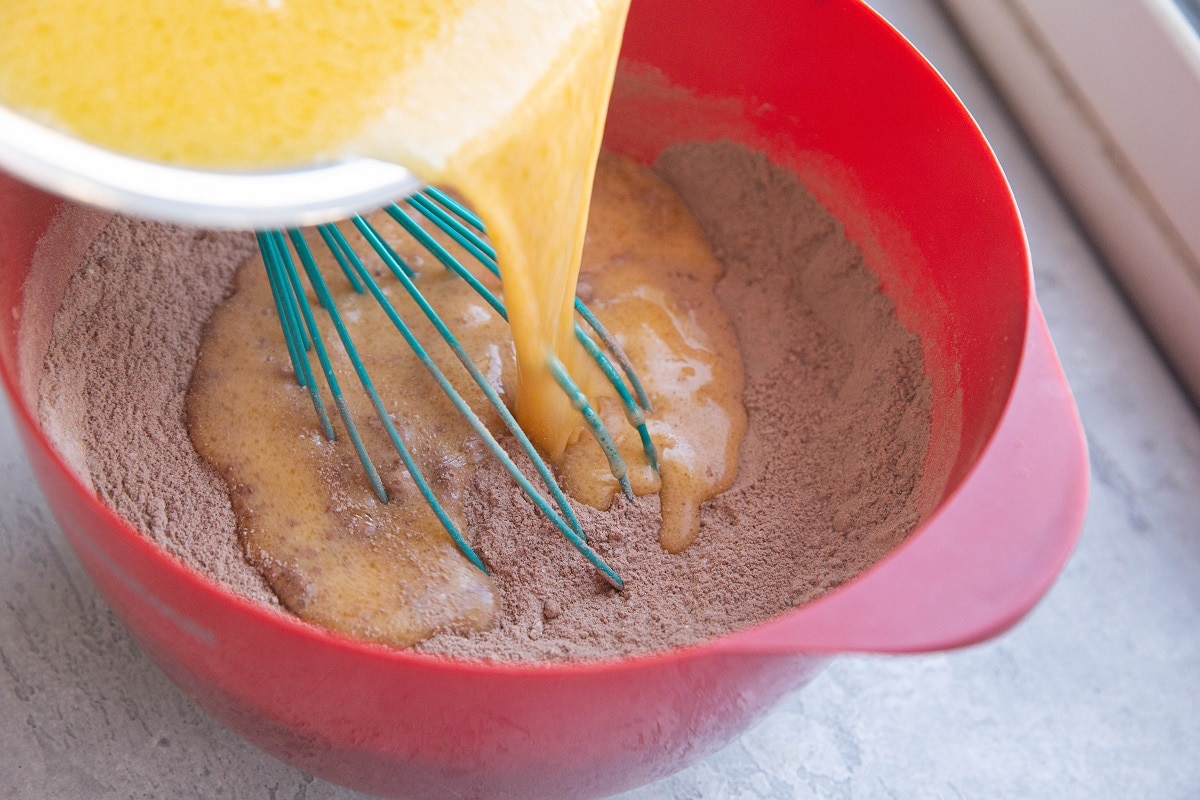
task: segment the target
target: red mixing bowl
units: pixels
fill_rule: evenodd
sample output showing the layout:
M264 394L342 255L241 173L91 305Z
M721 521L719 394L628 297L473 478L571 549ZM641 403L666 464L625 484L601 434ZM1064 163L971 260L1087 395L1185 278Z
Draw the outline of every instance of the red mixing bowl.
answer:
M1025 614L1050 586L1080 534L1086 496L1086 456L1078 417L1034 296L1026 242L1010 190L984 138L949 88L909 44L867 7L853 0L634 0L608 132L609 146L647 161L674 140L729 138L745 142L795 170L843 221L906 323L920 335L934 392L933 440L922 489L930 500L928 519L890 557L820 600L753 628L659 655L594 663L493 665L450 661L350 640L260 608L185 567L106 508L69 469L37 424L20 358L49 322L25 302L24 285L34 248L63 203L14 180L0 176L0 369L30 461L63 530L100 591L150 657L204 708L257 745L302 769L362 791L401 797L594 797L636 786L686 766L729 742L841 651L918 652L962 646L1001 632Z

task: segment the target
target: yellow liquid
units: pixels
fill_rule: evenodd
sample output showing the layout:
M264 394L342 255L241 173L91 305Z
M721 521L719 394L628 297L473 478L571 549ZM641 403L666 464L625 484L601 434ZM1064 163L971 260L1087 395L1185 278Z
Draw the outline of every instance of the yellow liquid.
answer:
M521 382L514 408L519 421L542 450L556 459L581 430L581 420L550 375L547 360L557 358L574 374L584 359L571 333L573 299L593 174L629 0L188 0L95 3L84 0L10 0L0 4L0 102L102 145L151 159L197 166L247 167L278 166L362 155L397 161L431 182L457 187L487 222L497 248L511 311Z

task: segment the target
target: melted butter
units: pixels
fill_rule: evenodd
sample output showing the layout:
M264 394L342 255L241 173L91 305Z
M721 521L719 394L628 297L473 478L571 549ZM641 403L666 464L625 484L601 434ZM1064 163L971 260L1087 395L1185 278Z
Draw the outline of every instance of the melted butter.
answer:
M358 427L393 499L386 506L377 503L335 415L338 441L326 442L320 434L307 395L293 379L262 264L256 258L240 270L235 293L219 308L207 329L188 398L189 429L199 452L229 480L245 547L286 606L304 618L355 635L400 644L415 642L438 630L477 630L490 626L497 605L490 580L462 558L413 485L378 424L331 326L321 319L324 338ZM712 292L720 271L703 237L673 191L646 170L625 159L605 155L600 163L583 261L583 286L593 308L626 349L656 407L651 423L662 465L663 546L679 551L696 536L699 503L727 487L733 479L745 417L740 401L743 369L733 333ZM373 298L355 294L340 277L330 254L314 240L313 247L361 355L402 434L450 514L462 525L461 497L471 490L476 466L491 455L409 352ZM506 323L385 219L373 220L404 258L420 270L419 286L503 398L510 403L518 366ZM588 436L567 447L559 468L563 483L576 498L602 508L610 504L617 487L595 442ZM635 491L643 495L661 489L641 452L640 442L610 394L598 393L603 414L630 466ZM399 311L441 365L455 360L394 279L381 280ZM501 435L503 425L461 369L446 369L448 376L493 431ZM371 251L347 228L346 234L364 255ZM383 265L372 258L367 265L382 275Z

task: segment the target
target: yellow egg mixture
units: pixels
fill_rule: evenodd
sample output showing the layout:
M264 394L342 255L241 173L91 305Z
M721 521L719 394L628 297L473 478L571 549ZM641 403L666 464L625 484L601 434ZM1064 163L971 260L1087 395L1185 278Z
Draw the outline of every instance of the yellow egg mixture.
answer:
M575 340L573 304L585 237L589 231L589 291L599 314L619 335L658 406L650 427L662 453L663 546L682 550L696 534L699 504L731 483L745 418L740 404L741 366L732 334L711 292L718 272L702 238L669 192L633 164L611 161L590 229L588 206L628 0L437 0L433 2L334 2L330 0L159 0L100 4L73 0L0 3L0 102L108 147L144 157L195 166L275 167L364 155L400 162L428 181L455 187L484 218L498 254L512 334L456 279L429 265L421 285L500 384L523 429L557 467L571 495L604 508L616 490L603 458L547 366L556 358L602 409L630 465L639 495L660 489L602 377ZM285 351L261 267L240 273L237 292L210 325L188 408L194 441L229 480L246 546L286 605L302 616L347 632L402 644L441 630L490 626L496 606L489 580L467 564L394 463L384 478L396 502L377 504L343 435L335 445L321 441L306 397L285 372ZM398 336L378 334L388 323L369 300L348 292L339 297L381 393L450 505L467 484L480 442L429 387ZM363 425L376 464L395 461L370 424ZM364 400L355 418L372 419Z
M256 258L239 271L235 294L218 309L208 327L188 398L188 429L199 452L218 467L229 481L245 549L285 605L305 618L363 637L404 644L438 631L490 628L497 604L491 581L462 557L418 491L363 392L357 391L352 366L328 321L322 320L323 337L363 438L391 499L380 506L346 436L333 443L324 440L307 394L293 379L265 272ZM606 153L597 176L581 279L598 316L622 342L639 371L654 408L648 425L660 452L664 545L680 550L696 535L698 504L733 482L744 419L741 408L741 365L736 340L712 292L720 270L697 226L672 190L641 166ZM406 442L452 518L461 526L463 496L472 491L474 470L495 462L483 443L408 349L372 296L354 292L316 236L310 239L354 343ZM425 264L417 285L492 384L506 395L517 376L507 325L459 277L443 269L382 213L372 220L409 264ZM380 278L391 302L492 431L504 432L503 424L441 339L397 281ZM569 495L606 509L619 489L599 446L587 435L568 447L557 468ZM600 409L628 465L636 494L659 491L659 480L646 464L638 437L615 398L606 398ZM359 252L371 253L353 231L345 231ZM380 259L365 261L375 274L387 274Z

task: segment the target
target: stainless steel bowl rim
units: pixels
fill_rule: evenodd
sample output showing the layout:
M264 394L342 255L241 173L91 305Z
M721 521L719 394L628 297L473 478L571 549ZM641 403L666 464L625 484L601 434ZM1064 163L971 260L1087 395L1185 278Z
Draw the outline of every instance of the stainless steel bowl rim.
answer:
M66 133L0 106L0 168L21 180L64 197L115 212L193 226L247 230L319 224L375 209L417 191L423 183L410 171L398 165L367 158L275 171L222 171L195 169L143 160L85 142Z

